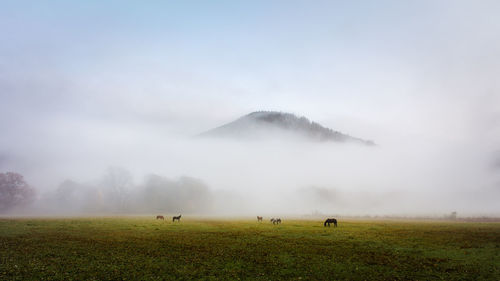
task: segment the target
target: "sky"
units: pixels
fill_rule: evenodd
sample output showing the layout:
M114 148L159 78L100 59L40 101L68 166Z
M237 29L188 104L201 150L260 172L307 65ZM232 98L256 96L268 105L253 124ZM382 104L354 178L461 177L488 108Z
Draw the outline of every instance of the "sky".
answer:
M375 141L381 148L391 148L388 159L406 163L408 171L414 158L419 170L446 171L441 174L447 190L458 181L468 193L485 188L484 199L499 193L500 131L500 85L497 78L500 71L500 2L477 1L0 1L0 169L20 171L33 183L47 189L68 177L84 179L94 175L108 165L122 165L139 174L156 172L175 177L187 173L203 177L212 187L224 186L224 178L193 159L193 151L201 152L207 147L186 148L184 139L257 110L272 110L295 113L347 134ZM440 181L433 177L426 177L426 187ZM482 198L470 211L481 213ZM249 170L249 180L260 175L257 170ZM411 173L400 182L410 181L419 175ZM363 157L346 154L346 158L362 161ZM243 151L239 161L246 164L248 157ZM490 206L487 212L500 212L498 207ZM373 187L377 190L393 190L398 188ZM235 159L220 162L225 167ZM349 176L343 180L348 186ZM284 158L282 151L276 157ZM388 177L390 169L383 173Z

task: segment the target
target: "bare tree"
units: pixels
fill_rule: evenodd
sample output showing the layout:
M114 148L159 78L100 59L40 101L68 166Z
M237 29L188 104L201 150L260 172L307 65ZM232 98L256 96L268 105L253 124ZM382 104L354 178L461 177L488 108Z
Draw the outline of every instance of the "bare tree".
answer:
M15 207L25 206L27 204L31 203L34 199L35 194L34 189L27 184L24 180L23 176L18 173L9 172L5 173L0 173L0 212L4 212L10 210Z

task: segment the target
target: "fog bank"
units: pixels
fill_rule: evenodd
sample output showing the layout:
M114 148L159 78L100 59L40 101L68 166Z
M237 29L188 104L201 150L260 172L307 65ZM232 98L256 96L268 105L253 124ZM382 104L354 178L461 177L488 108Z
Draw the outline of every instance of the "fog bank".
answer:
M79 142L74 138L70 143L73 148L68 152L63 148L35 147L28 153L10 154L9 165L2 166L22 172L26 179L38 192L38 199L33 208L50 214L119 213L153 213L157 212L225 215L282 214L297 215L314 213L354 215L441 215L456 211L461 215L496 215L500 212L494 198L500 195L498 187L498 168L489 164L491 154L478 148L474 150L462 150L458 147L419 144L418 142L389 147L384 145L372 146L344 143L322 143L280 138L262 141L188 138L169 137L166 142L134 140L125 145L113 146L101 140L92 147L87 139ZM35 168L29 163L44 163ZM108 163L117 164L110 168Z

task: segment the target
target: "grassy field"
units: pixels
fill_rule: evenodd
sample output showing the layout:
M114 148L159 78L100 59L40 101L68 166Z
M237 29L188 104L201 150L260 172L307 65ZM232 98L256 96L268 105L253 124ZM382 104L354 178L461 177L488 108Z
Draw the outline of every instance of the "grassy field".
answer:
M0 219L0 280L159 280L185 280L189 279L224 280L248 279L253 280L490 280L500 280L500 223L399 222L393 221L340 221L338 228L325 228L320 221L284 220L282 225L275 226L266 221L262 223L248 220L196 220L188 218L176 223L141 217L112 218L18 219Z

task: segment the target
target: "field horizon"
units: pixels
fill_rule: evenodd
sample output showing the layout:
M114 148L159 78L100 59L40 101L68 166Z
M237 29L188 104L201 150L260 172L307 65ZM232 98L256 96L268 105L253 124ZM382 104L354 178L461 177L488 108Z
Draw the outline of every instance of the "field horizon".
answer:
M158 215L163 215L165 219L170 218L171 220L173 216L182 215L183 220L234 220L249 221L256 220L256 216L262 216L268 220L274 217L280 217L286 220L323 221L328 218L335 218L343 220L362 221L380 221L409 222L424 222L475 223L500 223L500 216L494 215L478 215L462 216L453 218L448 215L406 215L402 214L386 215L361 215L311 214L286 214L280 213L273 215L264 214L246 215L208 214L201 214L163 213L160 212L156 213L82 213L60 214L33 214L29 213L25 214L0 214L0 220L5 219L73 219L124 218L144 218L142 219L154 218Z

